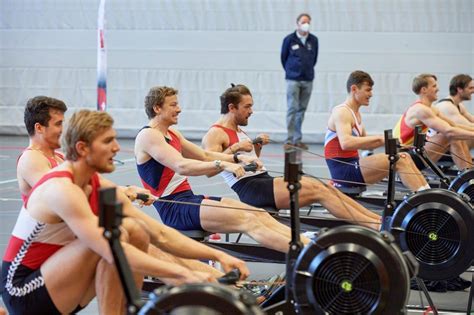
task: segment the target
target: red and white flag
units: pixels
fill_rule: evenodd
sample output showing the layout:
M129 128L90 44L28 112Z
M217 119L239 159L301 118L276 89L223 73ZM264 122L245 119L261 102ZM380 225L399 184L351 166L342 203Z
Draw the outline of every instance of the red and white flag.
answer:
M105 45L105 0L101 0L100 3L98 13L98 35L97 68L97 110L101 111L105 111L107 102L106 94L107 88L106 89L107 67L107 53Z

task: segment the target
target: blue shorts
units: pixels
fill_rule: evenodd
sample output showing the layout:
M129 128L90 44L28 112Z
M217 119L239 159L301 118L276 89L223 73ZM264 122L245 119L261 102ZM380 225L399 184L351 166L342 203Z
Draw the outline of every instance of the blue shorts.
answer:
M360 170L359 163L359 158L337 158L335 159L326 159L326 162L330 171L332 180L338 185L345 187L353 187L364 186L365 181ZM350 181L355 183L348 183L336 180ZM337 161L345 162L346 163L341 163ZM345 164L349 162L351 164ZM355 184L360 183L362 184Z
M231 188L238 194L240 200L245 203L257 207L269 207L276 208L274 193L274 177L270 176L266 172L261 174L241 179L234 184Z
M28 293L21 296L11 296L5 288L8 273L11 263L3 260L2 267L1 287L3 291L2 296L3 302L8 310L9 314L36 315L50 314L53 315L57 314L60 315L61 313L54 304L47 290L45 285L40 286ZM22 265L19 265L16 271L12 282L13 286L21 288L23 286L36 278L42 277L40 269L34 270ZM78 306L73 312L74 314L80 311L83 307Z
M203 230L200 221L200 207L202 200L207 199L218 201L220 201L221 197L210 197L202 195L196 195L190 190L180 192L163 197L160 199L190 203L194 205L176 203L155 201L154 205L158 212L163 223L168 226L182 231L189 230Z

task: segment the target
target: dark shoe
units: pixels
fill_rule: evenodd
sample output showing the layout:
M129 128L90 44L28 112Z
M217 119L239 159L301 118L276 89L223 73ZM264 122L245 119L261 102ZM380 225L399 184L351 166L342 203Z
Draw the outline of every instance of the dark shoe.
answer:
M308 150L309 148L307 144L306 146L306 144L302 142L299 142L295 145L298 147L303 150Z
M447 281L431 281L426 284L428 291L433 292L437 292L442 293L447 292Z
M432 281L420 280L423 281L428 291L433 292L438 292L443 293L448 291L447 285L447 281ZM410 288L413 290L421 291L421 288L419 288L417 281L413 278L410 283Z
M460 284L463 289L463 290L471 287L472 283L471 281L463 279L462 277L458 277L458 280Z
M470 287L471 285L471 281L466 280L458 276L458 277L451 279L447 281L447 290L450 291L462 291Z

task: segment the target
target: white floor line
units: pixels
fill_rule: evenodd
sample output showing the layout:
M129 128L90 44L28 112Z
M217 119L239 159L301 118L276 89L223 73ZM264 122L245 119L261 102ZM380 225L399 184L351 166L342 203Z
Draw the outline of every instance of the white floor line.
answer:
M5 184L16 182L17 182L17 181L16 177L15 179L5 180L4 181L0 181L0 185Z

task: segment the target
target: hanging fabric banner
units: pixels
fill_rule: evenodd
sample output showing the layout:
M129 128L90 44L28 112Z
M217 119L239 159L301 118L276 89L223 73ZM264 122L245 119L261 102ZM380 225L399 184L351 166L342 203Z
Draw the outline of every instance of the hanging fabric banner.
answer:
M107 53L105 45L105 0L101 0L100 2L98 14L98 29L97 64L97 110L101 111L105 111L107 102L106 93L107 63Z

